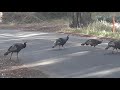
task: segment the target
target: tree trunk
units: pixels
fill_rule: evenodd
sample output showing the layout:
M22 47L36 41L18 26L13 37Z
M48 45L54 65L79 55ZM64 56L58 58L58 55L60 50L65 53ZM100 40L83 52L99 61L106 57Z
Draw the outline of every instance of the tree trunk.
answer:
M72 23L70 23L70 27L73 28L79 28L85 26L86 26L92 21L91 17L91 13L89 12L73 12L72 19Z
M113 23L112 33L113 32L115 32L115 16L112 17Z

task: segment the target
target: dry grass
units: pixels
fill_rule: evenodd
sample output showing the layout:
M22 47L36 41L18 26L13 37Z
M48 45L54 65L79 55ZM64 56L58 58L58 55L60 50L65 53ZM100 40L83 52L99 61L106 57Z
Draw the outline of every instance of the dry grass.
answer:
M117 28L115 33L112 32L112 27L109 26L104 24L101 22L95 22L91 24L86 27L82 28L74 29L68 28L60 30L59 32L67 33L76 34L81 34L93 36L100 37L110 38L115 39L120 39L120 28Z

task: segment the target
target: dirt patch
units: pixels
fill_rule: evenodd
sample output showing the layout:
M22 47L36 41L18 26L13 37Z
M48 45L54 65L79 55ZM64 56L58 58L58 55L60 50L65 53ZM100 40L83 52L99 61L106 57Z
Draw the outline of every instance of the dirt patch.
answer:
M11 25L13 24L9 25L3 24L0 25L0 29L7 29L12 30L10 29L15 30L20 30L31 31L35 31L48 32L55 32L67 27L69 26L66 24L61 24L49 23L45 24L47 23L37 23L35 24L22 24L14 25L16 24Z

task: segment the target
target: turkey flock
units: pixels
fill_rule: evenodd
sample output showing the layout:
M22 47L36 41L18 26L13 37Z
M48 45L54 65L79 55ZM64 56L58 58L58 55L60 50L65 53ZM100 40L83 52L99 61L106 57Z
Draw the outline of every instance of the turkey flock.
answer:
M17 58L18 60L18 55L21 50L25 48L26 48L27 42L23 42L25 43L16 43L9 47L7 51L7 52L4 53L4 56L8 56L6 55L11 54L10 59L10 61L13 53L17 53ZM67 42L69 39L69 35L66 36L68 37L59 38L54 41L52 48L56 48L54 47L59 46L59 50L61 45L64 49L64 46ZM118 52L118 49L120 49L120 40L111 40L108 44L106 48L104 49L106 50L112 47L113 49L112 54L115 48ZM88 45L95 47L99 44L100 44L104 41L103 40L95 39L88 39L87 41L81 44L81 46Z

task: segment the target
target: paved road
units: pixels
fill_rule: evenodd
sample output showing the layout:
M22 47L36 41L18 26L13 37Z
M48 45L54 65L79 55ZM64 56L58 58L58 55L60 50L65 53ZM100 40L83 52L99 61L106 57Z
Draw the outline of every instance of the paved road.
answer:
M107 45L108 41L104 41L102 44L97 46L98 47L83 46L79 45L83 42L88 39L88 37L84 37L72 36L70 34L70 38L69 40L65 46L65 49L58 50L58 47L54 48L56 49L51 48L55 39L59 37L64 37L67 35L63 34L51 33L33 32L14 30L0 30L0 49L1 51L9 49L7 48L14 43L19 42L27 41L27 47L21 51L19 55L20 61L22 63L27 67L32 67L36 69L42 70L43 72L47 74L51 77L56 78L87 78L102 78L100 77L107 78L120 78L120 53L112 54L109 53L111 52L110 50L106 51L104 49ZM17 54L14 54L14 58L16 58L15 55Z

